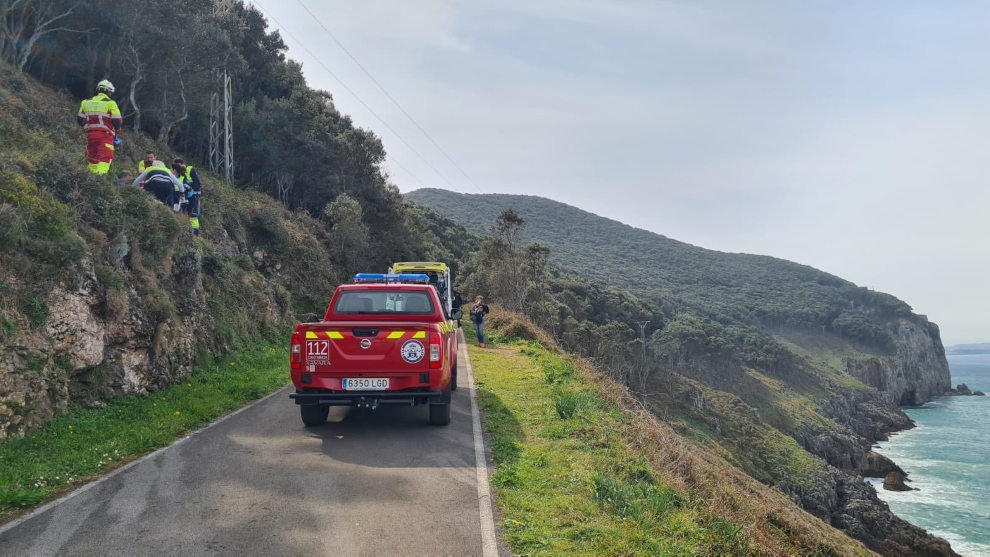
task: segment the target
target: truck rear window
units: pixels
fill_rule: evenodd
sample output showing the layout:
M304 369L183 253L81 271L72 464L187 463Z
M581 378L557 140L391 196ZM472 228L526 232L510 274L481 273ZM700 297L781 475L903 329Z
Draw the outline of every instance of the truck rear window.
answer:
M374 290L375 291L345 291L340 294L334 307L334 313L339 314L401 314L428 315L434 313L434 306L431 298L426 292Z

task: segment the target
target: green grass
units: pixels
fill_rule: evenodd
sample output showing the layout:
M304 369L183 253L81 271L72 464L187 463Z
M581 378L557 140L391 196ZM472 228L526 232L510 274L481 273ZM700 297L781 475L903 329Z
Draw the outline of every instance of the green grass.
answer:
M743 531L705 510L706 502L679 491L654 468L627 434L633 418L614 406L587 381L568 357L559 355L536 342L521 343L498 338L498 348L470 349L495 464L492 479L505 537L514 554L683 555L747 555L755 550ZM464 328L466 335L473 341L473 330Z
M40 503L155 449L171 444L175 439L286 385L288 351L280 344L261 344L255 348L229 355L220 362L194 371L190 377L154 394L112 398L103 409L86 409L74 407L42 428L23 437L8 439L0 447L0 521L10 518L21 510Z

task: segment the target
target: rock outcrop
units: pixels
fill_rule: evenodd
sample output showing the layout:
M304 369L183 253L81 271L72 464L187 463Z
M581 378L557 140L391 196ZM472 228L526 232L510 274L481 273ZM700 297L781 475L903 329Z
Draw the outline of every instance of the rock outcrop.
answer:
M851 536L861 541L870 548L884 555L899 556L954 556L958 555L944 539L933 536L924 530L907 522L893 514L886 503L879 499L872 486L852 476L840 472L832 474L838 501L836 509L829 518L832 525L843 530Z
M914 489L906 485L907 479L907 475L902 471L895 470L890 472L884 477L883 488L890 491L910 491Z
M926 321L917 322L900 318L893 331L895 349L891 355L872 357L864 360L847 358L843 363L844 371L857 378L863 383L880 391L882 401L892 407L921 405L948 391L951 384L950 374L937 325Z
M178 254L169 262L172 283L168 291L140 292L140 278L122 269L110 286L99 279L92 259L86 257L75 267L72 287L56 286L45 298L46 313L43 327L32 327L26 323L12 334L7 334L0 345L0 440L41 426L72 402L89 408L102 405L102 399L115 395L144 393L157 390L191 373L198 352L213 352L218 348L209 312L203 310L208 301L201 279L201 256L194 248ZM254 308L257 320L272 323L287 323L284 304L267 297L263 287L244 285L258 291L260 305Z
M954 389L949 389L944 395L951 396L986 396L984 392L978 390L972 391L965 383L957 385Z

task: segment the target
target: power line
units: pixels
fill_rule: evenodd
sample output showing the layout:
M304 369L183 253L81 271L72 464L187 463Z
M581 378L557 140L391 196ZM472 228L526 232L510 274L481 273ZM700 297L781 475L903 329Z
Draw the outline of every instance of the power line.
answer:
M413 124L433 145L468 181L473 188L482 193L480 189L471 178L447 153L433 138L402 106L347 48L342 43L304 3L300 0L296 0L299 5L305 9L313 19L327 34L379 89Z
M295 35L261 7L257 0L253 0L254 6L267 18L274 21L276 25L290 37L313 59L347 91L375 118L398 139L425 164L437 174L452 189L457 189L445 176L399 134L358 95L318 57L311 52ZM396 160L395 164L412 176L424 187L428 187L419 177Z

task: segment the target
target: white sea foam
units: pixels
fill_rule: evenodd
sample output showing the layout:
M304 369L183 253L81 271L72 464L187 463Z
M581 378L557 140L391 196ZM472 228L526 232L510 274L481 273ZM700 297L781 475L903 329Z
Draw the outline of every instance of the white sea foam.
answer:
M867 479L895 514L949 541L955 551L968 557L990 557L990 485L985 481L990 475L990 397L945 397L922 407L905 411L919 426L892 436L889 440L878 444L877 451L890 458L909 474L909 486L918 490L899 492L885 491L882 486L882 479ZM978 366L971 365L977 360L970 358L964 371L957 369L955 358L950 356L949 362L953 375L953 384L964 383L982 386L990 384L990 356L983 355Z
M990 544L981 543L969 541L962 537L951 532L945 531L932 530L931 533L948 541L954 550L963 557L985 557L990 556Z

